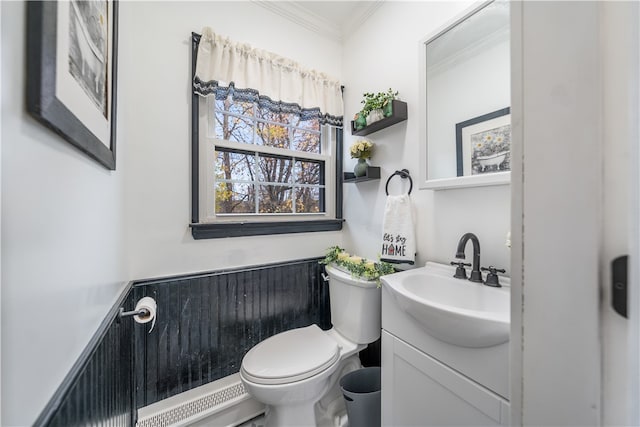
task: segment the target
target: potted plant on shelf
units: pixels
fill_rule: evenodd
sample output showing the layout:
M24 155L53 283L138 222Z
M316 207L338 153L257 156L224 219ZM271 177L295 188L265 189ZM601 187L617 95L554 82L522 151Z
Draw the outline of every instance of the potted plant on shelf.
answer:
M392 100L396 99L398 92L389 88L387 92L380 92L376 94L367 92L363 94L364 98L361 102L363 106L362 110L355 116L355 125L357 130L359 130L370 124L392 115Z
M368 166L366 160L372 157L373 152L373 148L374 144L370 141L365 139L360 139L353 143L350 148L350 152L351 158L359 159L357 163L354 168L354 173L355 177L360 177L365 176L367 171Z

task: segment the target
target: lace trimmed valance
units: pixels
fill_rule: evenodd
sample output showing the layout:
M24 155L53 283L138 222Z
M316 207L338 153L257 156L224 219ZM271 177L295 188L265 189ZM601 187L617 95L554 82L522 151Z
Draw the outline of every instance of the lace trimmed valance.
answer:
M231 94L233 99L256 102L262 107L275 112L295 113L303 120L318 118L321 122L341 126L343 121L343 107L341 83L325 74L305 69L295 62L272 53L256 49L246 44L239 44L217 35L208 27L203 29L199 44L196 68L193 85L195 93L205 97L213 95L222 100Z

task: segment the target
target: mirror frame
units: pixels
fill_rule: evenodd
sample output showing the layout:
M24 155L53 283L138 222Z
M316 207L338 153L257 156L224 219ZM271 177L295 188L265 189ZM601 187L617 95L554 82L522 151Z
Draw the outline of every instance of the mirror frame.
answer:
M427 68L426 45L478 12L491 4L494 0L476 2L426 37L420 40L418 45L420 70L419 85L419 127L420 162L419 166L420 172L418 189L442 190L446 189L501 185L509 185L511 181L511 172L507 171L480 175L462 176L454 176L446 178L428 179L428 139L427 130L428 126L427 119Z

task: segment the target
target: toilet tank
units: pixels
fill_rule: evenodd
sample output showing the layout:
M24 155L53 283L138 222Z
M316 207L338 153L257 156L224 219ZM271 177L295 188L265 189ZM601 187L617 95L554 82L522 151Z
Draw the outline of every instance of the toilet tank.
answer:
M357 344L366 344L374 342L380 337L381 329L381 290L377 282L364 280L352 277L351 273L340 270L334 266L329 265L325 267L329 277L331 317L333 327L344 337Z

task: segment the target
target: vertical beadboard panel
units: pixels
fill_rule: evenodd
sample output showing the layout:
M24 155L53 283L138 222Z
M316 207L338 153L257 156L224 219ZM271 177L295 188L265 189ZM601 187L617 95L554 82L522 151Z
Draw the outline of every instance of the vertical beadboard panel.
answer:
M133 297L128 287L122 297L111 311L83 353L34 424L34 426L100 426L129 427L135 424L137 408L134 399L134 368L133 364L134 324L133 319L124 319L119 323L117 312L121 302L125 309L133 309Z
M136 409L221 378L238 371L245 353L257 343L282 331L315 323L325 330L331 328L328 287L321 279L322 268L317 258L281 264L235 270L228 270L184 277L133 283L122 295L34 425L39 426L133 426L136 420ZM130 311L143 296L152 296L158 304L158 317L154 328L149 334L150 324L139 325L129 318L118 322L117 311L120 306Z
M144 296L153 296L158 304L158 317L154 330L148 334L148 327L135 328L137 395L139 408L237 372L240 368L242 359L248 350L262 340L283 331L316 323L323 329L331 328L328 288L321 279L322 268L317 258L281 264L216 272L179 278L135 283L133 293L137 301Z

